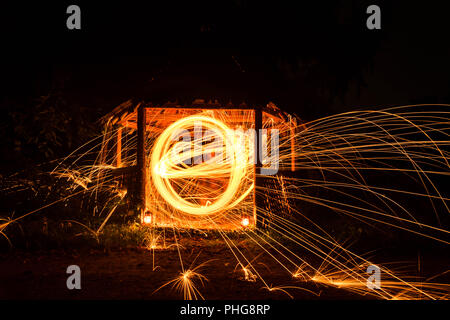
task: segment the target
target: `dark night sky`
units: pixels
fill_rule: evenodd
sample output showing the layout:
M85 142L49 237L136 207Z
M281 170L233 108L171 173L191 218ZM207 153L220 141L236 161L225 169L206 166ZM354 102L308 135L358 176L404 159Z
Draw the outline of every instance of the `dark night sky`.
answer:
M346 103L354 107L363 106L378 106L401 105L411 103L449 103L450 99L450 44L448 39L450 29L447 13L444 6L440 6L433 2L427 4L410 2L409 5L398 6L394 7L392 16L394 21L387 32L387 38L377 51L373 67L365 75L366 84L359 97L355 89L348 92Z
M363 107L400 105L417 102L448 102L450 73L448 32L450 28L447 22L444 1L421 3L406 1L334 1L315 3L236 1L167 2L149 2L145 5L122 1L114 3L78 1L82 9L82 31L68 31L65 27L65 9L69 3L5 4L2 8L1 26L2 40L1 107L11 108L11 101L27 104L27 99L48 93L53 88L63 88L68 99L95 109L100 113L129 98L153 100L208 98L265 103L271 100L288 110L310 119L336 112ZM382 30L370 31L365 28L366 7L373 2L379 4L382 10Z

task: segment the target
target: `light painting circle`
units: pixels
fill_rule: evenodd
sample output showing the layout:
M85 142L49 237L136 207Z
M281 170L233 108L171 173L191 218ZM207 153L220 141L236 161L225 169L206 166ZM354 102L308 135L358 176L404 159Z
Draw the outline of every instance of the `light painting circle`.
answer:
M174 208L185 213L198 216L206 216L222 212L233 207L244 199L253 188L253 184L243 190L243 182L248 176L249 164L248 151L243 145L242 140L236 138L231 129L223 122L217 119L203 115L195 115L180 119L167 127L157 139L152 150L150 164L150 171L152 183L165 202ZM214 201L205 205L194 201L190 201L181 195L172 184L173 179L185 180L187 184L192 180L199 179L226 179L226 186L221 194L215 197ZM200 147L200 153L193 148L196 143L201 145L204 141L191 140L187 142L175 141L183 134L188 135L199 123L204 132L213 132L221 138L222 142L210 145L208 151L217 154L226 155L225 161L218 161L218 157L189 166L185 165L183 161L187 159L179 156L179 150L190 149L189 157L202 156L204 150Z

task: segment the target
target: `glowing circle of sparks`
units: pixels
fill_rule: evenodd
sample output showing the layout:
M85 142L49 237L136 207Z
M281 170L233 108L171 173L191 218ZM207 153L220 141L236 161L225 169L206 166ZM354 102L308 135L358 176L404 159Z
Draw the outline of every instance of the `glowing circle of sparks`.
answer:
M200 216L204 216L218 213L235 206L247 196L253 188L253 184L245 190L242 190L242 185L248 174L249 167L249 150L243 146L242 140L231 134L233 131L223 122L214 118L202 115L195 115L180 119L167 127L157 139L152 150L150 168L151 178L156 189L166 202L176 209L189 214ZM172 179L211 179L228 177L228 182L224 192L212 202L208 201L207 206L186 200L176 191L171 182ZM191 129L200 123L203 130L213 132L221 138L222 142L209 145L207 152L223 155L227 155L225 161L217 157L188 167L182 162L188 158L202 156L205 150L189 152L189 156L180 157L176 150L190 149L196 143L202 143L202 141L184 142L174 143L174 139L181 130Z

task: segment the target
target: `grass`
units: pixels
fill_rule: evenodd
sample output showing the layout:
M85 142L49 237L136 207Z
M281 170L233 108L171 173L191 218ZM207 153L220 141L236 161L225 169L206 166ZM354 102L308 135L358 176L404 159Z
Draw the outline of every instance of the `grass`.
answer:
M96 224L88 221L83 223L75 220L53 220L45 218L9 224L3 231L4 235L0 235L0 251L23 250L31 251L35 250L68 249L86 249L90 248L101 249L128 248L145 248L150 249L161 248L170 249L177 243L184 247L203 246L214 246L223 244L222 237L218 231L211 230L205 231L201 230L179 229L175 230L176 240L174 236L174 230L169 228L152 228L133 221L122 223L109 223L97 234ZM227 232L228 237L240 243L249 241L244 232Z

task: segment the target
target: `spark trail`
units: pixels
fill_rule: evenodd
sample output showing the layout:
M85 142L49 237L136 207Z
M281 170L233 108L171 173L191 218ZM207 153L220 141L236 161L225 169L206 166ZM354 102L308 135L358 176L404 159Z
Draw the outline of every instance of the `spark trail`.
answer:
M152 127L147 130L148 170L146 209L152 218L148 220L153 229L148 245L154 255L158 242L164 241L165 231L154 237L156 227L171 230L176 240L181 229L216 230L235 259L246 281L260 282L266 290L284 292L291 297L291 291L299 289L317 296L316 291L305 288L304 283L331 286L355 293L385 299L449 299L450 284L437 282L438 276L428 279L417 279L402 270L397 263L385 264L375 263L377 255L370 258L352 251L349 245L330 230L328 221L335 222L344 216L381 233L384 228L406 232L446 245L450 244L448 221L449 207L446 186L449 174L450 116L449 105L416 105L379 110L354 111L326 117L305 123L293 116L286 121L278 121L269 115L263 118L263 129L279 131L279 175L264 175L255 170L253 140L228 133L239 128L243 132L254 127L252 110L240 111L239 120L233 120L236 114L217 110L188 110L162 128ZM73 196L82 194L95 203L94 215L105 217L95 233L99 234L118 206L130 192L117 178L117 170L135 166L137 138L135 129L117 127L107 123L104 133L61 161L52 173L67 182ZM193 281L203 285L207 278L199 272L200 266L184 269L180 245L176 243L181 269L180 274L157 290L171 285L187 299L204 298ZM257 261L261 254L269 257L292 278L292 285L275 287L265 281ZM367 287L367 268L377 264L383 275L381 288L373 291ZM252 255L243 250L229 234L229 230L238 230L259 250ZM42 209L37 209L13 219L6 219L0 226L0 233L5 236L7 227ZM254 228L256 216L264 218L266 233ZM425 204L429 212L418 212L410 208ZM312 208L320 214L306 214L304 206ZM117 146L119 134L121 154L112 152ZM149 122L156 121L159 113L150 114ZM272 136L268 134L263 137L270 146ZM196 135L198 121L202 124L200 134ZM262 182L255 185L255 178ZM192 159L207 159L197 162Z

